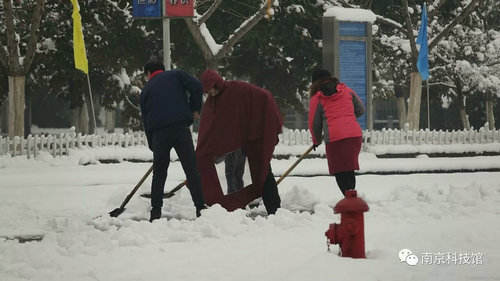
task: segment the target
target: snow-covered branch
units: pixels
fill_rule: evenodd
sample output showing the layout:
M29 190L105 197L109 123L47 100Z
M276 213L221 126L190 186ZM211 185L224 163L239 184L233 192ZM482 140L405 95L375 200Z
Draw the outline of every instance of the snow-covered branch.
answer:
M500 64L500 60L496 60L498 61L494 61L487 64L488 67L494 66Z
M449 34L453 28L457 25L464 19L470 15L476 8L476 5L480 5L484 3L485 0L472 0L469 5L465 8L463 10L448 26L434 38L430 41L428 49L429 49L429 52L438 44L440 40L441 40Z
M438 13L440 8L444 5L447 0L435 0L430 6L429 4L428 11L428 15L431 19Z
M235 30L235 33L230 36L226 42L225 41L221 50L215 55L219 59L225 57L230 51L235 44L247 33L264 17L267 11L267 7L265 3L261 6L260 10L247 20L242 23L239 28Z
M210 35L211 39L214 40L213 39L210 34L207 34L202 33L201 30L202 27L198 26L196 21L190 18L186 18L185 21L186 25L190 31L191 35L192 34L195 41L198 45L200 48L200 50L208 64L210 64L210 62L214 60L214 54L210 45L207 41L207 39L208 35ZM204 22L202 26L206 28ZM210 66L207 67L211 68Z
M454 89L456 89L457 88L455 84L454 84L450 81L448 82L441 82L429 83L429 86L443 86L447 88Z
M225 42L219 45L212 36L208 28L205 23L219 5L222 0L216 0L208 10L202 16L198 15L193 19L189 18L185 19L186 24L198 46L204 57L208 68L215 69L218 67L218 61L224 58L231 51L235 44L259 22L265 15L267 11L267 0L261 0L261 6L258 12L257 12L242 23L228 38ZM277 0L273 0L273 4L278 2Z
M378 15L376 15L376 22L389 26L398 30L404 34L405 35L407 35L407 30L405 30L403 26L399 23L395 21L385 17Z
M8 57L7 70L8 72L12 71L13 72L19 72L20 68L19 63L19 57L18 46L16 38L14 22L13 14L12 1L3 0L5 15L6 36L7 40L7 47Z
M418 55L418 52L416 46L415 39L413 33L413 29L409 12L408 1L406 0L402 0L403 6L403 12L405 19L406 26L407 32L407 36L410 42L411 51L413 59L411 61L413 68L413 69L417 69L416 64L416 59Z
M213 4L210 7L200 18L195 21L197 21L199 26L201 25L213 14L220 4L221 4L222 0L215 0Z
M36 5L31 21L30 30L30 34L25 57L23 61L23 72L27 72L30 67L35 55L35 52L37 47L37 43L39 35L39 28L41 20L41 15L45 4L45 0L37 0Z

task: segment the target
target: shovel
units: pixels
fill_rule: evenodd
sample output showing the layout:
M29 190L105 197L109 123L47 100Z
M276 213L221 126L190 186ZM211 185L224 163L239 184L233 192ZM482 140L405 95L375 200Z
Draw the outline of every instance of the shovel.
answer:
M141 179L136 185L133 190L129 193L119 208L117 208L110 212L109 215L112 217L117 217L125 211L125 207L135 193L140 187L149 175L153 170L153 166L151 166L144 176Z
M168 192L163 194L163 199L169 198L175 195L175 191L176 192L182 188L183 186L187 184L187 180L184 180L184 181L180 183L174 188L170 191ZM146 198L151 198L151 194L149 193L144 193L146 194L142 194L139 196Z
M305 151L293 165L278 179L277 184L279 184L296 166L314 149L314 145L313 145L306 151ZM186 185L187 181L185 179L185 181L177 185L177 186L167 193L163 193L163 198L169 198L175 195L175 191L176 192L181 189L184 185ZM147 194L142 194L139 196L146 198L151 198L151 194L149 193L145 193Z
M308 150L304 152L294 164L278 179L277 184L279 184L294 168L310 153L314 148L314 143Z
M302 154L299 158L276 182L277 186L294 168L314 149L314 145L312 145L309 149ZM252 205L251 203L249 206L250 208L254 208L258 206L260 201Z

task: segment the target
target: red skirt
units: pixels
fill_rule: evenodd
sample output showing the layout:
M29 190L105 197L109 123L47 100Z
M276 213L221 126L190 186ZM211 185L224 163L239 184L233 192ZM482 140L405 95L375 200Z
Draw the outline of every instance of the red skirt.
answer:
M329 173L332 175L343 172L354 171L359 169L358 157L361 149L362 141L362 137L354 137L352 138L348 138L337 141L326 143L326 153L329 169Z

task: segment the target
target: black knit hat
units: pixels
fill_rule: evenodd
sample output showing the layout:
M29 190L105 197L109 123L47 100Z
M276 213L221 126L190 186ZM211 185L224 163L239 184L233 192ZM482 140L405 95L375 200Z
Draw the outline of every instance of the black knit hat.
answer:
M331 77L331 73L327 70L323 69L318 69L314 71L313 70L312 76L312 80L311 82L313 83L318 80Z

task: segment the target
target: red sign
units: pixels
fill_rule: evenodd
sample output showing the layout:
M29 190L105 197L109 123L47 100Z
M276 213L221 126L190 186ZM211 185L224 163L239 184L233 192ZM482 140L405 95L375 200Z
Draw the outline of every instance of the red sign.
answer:
M194 17L194 0L165 0L165 13L166 17Z

